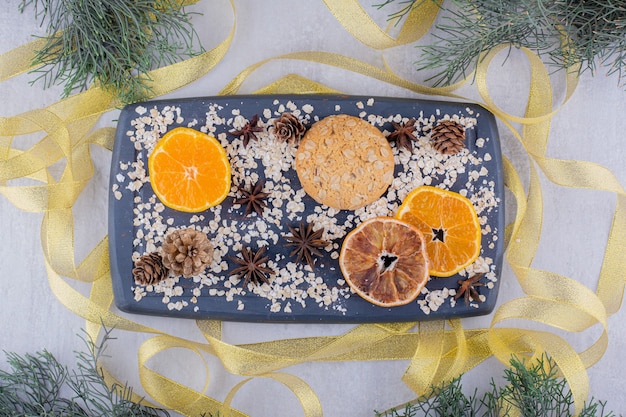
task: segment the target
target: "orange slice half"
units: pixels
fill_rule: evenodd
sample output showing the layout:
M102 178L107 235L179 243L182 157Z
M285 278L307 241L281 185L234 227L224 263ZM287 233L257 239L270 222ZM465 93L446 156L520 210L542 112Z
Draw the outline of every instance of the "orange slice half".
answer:
M155 193L164 205L183 212L199 212L220 204L227 196L231 187L231 167L225 150L216 138L190 128L180 127L167 132L158 142L148 158L148 166L151 184Z
M396 217L413 225L422 232L426 239L426 249L428 253L430 275L441 277L448 277L460 271L475 261L480 254L481 242L481 228L475 208L470 200L458 193L430 186L420 186L409 193L396 213Z

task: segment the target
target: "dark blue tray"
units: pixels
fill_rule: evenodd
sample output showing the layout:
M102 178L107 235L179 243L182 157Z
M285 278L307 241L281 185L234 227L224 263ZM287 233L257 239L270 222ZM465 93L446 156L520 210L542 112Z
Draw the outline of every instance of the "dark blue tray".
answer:
M504 239L504 195L501 154L498 133L494 116L485 109L475 104L362 96L259 96L255 95L182 99L139 103L125 107L120 114L112 160L109 200L109 227L110 261L116 307L125 312L175 317L202 318L243 321L308 322L343 322L347 323L413 321L482 315L490 313L495 306L501 273ZM306 307L291 300L288 311L283 310L288 302L282 302L280 312L271 312L272 301L255 294L235 295L231 301L219 294L227 289L224 283L233 264L228 258L237 255L232 249L222 259L228 263L228 269L214 276L219 281L210 286L190 279L179 278L177 292L165 297L163 293L148 292L136 298L137 287L132 277L133 253L144 254L149 239L137 237L150 232L150 227L138 222L136 212L142 212L144 203L156 198L149 183L145 182L137 191L133 189L128 173L135 168L131 164L143 163L146 170L148 151L130 141L139 128L146 132L165 131L180 126L190 126L199 130L207 123L207 111L224 118L224 124L213 125L215 137L234 129L229 122L237 113L249 120L256 113L266 125L270 114L274 118L282 109L286 110L296 108L309 118L308 127L316 120L332 114L349 114L365 118L399 116L421 118L423 125L447 117L459 116L474 125L465 130L470 157L454 183L446 188L456 191L467 188L467 196L489 196L492 206L480 214L486 219L483 231L481 259L490 259L489 273L480 281L488 285L477 288L485 301L466 303L462 297L452 303L454 296L445 290L459 289L458 281L465 278L457 274L448 278L431 278L424 293L414 302L401 307L387 308L378 307L353 294L348 298L342 297L329 305L319 305L311 299L306 300ZM326 253L315 272L328 287L347 294L347 284L343 283L337 260ZM214 215L211 210L196 214L184 213L165 208L160 214L171 222L172 227L202 226L206 228ZM232 209L235 195L231 192L221 206L221 221L237 221L239 225L257 221L255 215L242 220L243 208ZM270 259L282 253L289 260L290 249L284 246L285 240L268 246ZM295 172L293 168L285 173L294 189L301 188ZM446 175L429 172L431 185L442 184ZM305 195L305 215L312 213L317 203ZM341 211L335 216L340 223L355 212ZM279 233L289 233L285 223L274 229ZM393 128L388 121L378 128L392 132ZM396 178L403 167L400 163L396 168ZM200 295L194 297L194 289L200 288ZM296 226L299 218L288 221ZM411 169L425 172L418 165ZM237 139L228 133L228 141ZM198 215L204 215L203 221L198 221ZM342 241L334 241L340 248Z

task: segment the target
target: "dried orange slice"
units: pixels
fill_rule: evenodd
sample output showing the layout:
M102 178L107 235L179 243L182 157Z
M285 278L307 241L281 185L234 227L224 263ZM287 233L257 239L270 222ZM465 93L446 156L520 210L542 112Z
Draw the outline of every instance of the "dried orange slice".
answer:
M231 185L231 167L225 150L216 138L190 128L180 127L167 132L158 142L148 158L148 166L151 184L155 193L164 205L177 210L187 212L199 212L221 203L229 193Z
M448 277L460 271L475 261L480 254L481 240L481 230L476 211L471 201L458 193L430 186L420 186L409 193L396 213L396 218L412 224L423 233L426 238L426 248L428 252L430 275L441 277Z
M428 279L428 265L423 234L412 225L390 217L377 217L363 222L346 236L342 245L339 260L340 267L344 277L352 289L363 298L374 304L385 307L405 305L417 298Z

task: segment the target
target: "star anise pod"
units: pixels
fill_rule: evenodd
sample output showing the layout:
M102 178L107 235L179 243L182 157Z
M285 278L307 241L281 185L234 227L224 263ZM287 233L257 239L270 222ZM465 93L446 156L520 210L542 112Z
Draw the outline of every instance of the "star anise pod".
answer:
M234 204L246 205L244 216L245 217L252 213L252 211L256 212L259 217L262 217L263 213L263 209L267 207L267 205L264 200L266 198L271 194L263 191L264 182L260 179L249 191L241 186L237 188L243 195L243 197L235 200Z
M233 130L229 132L233 135L241 137L243 140L244 147L247 147L251 139L258 140L256 133L263 131L262 127L257 126L258 122L258 114L256 114L239 130Z
M255 252L249 248L243 247L241 250L241 257L230 257L231 260L242 266L237 267L230 271L229 275L236 275L240 278L244 278L243 286L246 287L249 282L259 285L262 283L269 283L268 275L273 273L272 269L262 265L269 260L269 256L264 256L266 247L262 246Z
M324 256L318 249L327 246L328 242L320 238L324 232L323 228L313 232L312 224L301 222L298 228L288 225L288 227L291 233L291 236L285 236L285 239L289 242L285 246L293 246L295 247L289 256L297 255L296 262L300 262L304 259L312 269L314 265L313 255L320 256Z
M470 300L477 302L482 302L480 298L479 294L476 288L485 285L479 282L484 275L484 273L480 273L472 276L464 280L456 281L460 286L456 293L454 298L457 299L464 295L466 306Z
M413 134L416 128L415 124L417 119L412 118L405 123L401 124L395 122L391 122L395 130L388 135L387 138L388 142L395 141L398 147L407 149L408 151L412 152L413 148L413 141L415 140L415 136Z

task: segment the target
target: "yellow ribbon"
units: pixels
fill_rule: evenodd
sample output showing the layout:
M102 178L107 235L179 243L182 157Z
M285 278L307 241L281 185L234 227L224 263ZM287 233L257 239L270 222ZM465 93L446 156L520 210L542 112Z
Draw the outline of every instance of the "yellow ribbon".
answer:
M388 34L390 27L383 31L366 12L357 0L322 0L341 25L354 37L366 45L374 49L383 50L415 42L429 31L439 10L442 0L421 2L408 13L399 33L395 38Z
M551 117L560 109L553 109L550 79L543 64L532 52L524 50L531 67L529 101L523 117L504 113L491 98L487 83L487 67L504 45L485 55L476 73L476 85L485 106L503 122L526 149L530 163L530 185L527 193L512 163L504 158L504 181L518 203L515 220L507 229L507 260L526 296L504 302L494 313L490 327L483 329L464 329L461 320L359 325L342 335L301 338L237 345L223 341L220 321L202 320L195 322L206 343L177 338L110 311L113 299L106 237L78 265L74 258L73 219L72 206L94 173L89 148L93 144L112 149L114 129L106 128L90 131L102 113L119 106L111 96L96 87L42 109L33 110L17 116L0 118L0 193L23 211L43 213L41 239L51 292L72 312L86 319L87 333L97 339L101 325L151 335L138 349L139 374L145 391L163 406L189 416L219 411L226 415L245 416L230 405L237 392L253 378L269 378L287 386L300 402L306 416L322 416L322 407L313 390L302 380L279 370L302 362L365 360L410 360L402 379L418 395L427 391L430 384L440 384L477 366L492 355L507 365L512 354L534 358L547 351L569 383L578 411L588 396L589 383L585 369L601 359L608 342L607 317L620 310L624 289L623 271L626 267L626 196L620 183L606 168L588 162L559 160L546 156ZM596 292L565 276L531 268L539 242L542 217L542 195L537 168L553 183L569 187L604 190L617 194L616 207ZM351 35L370 47L381 50L413 42L427 32L439 8L430 1L413 10L395 39L379 28L356 1L324 0L330 11ZM464 99L454 93L456 87L430 88L400 78L387 67L382 69L345 56L311 51L287 54L262 61L244 70L222 89L221 94L235 94L248 76L272 59L295 59L338 67L419 93ZM216 48L192 59L151 72L156 96L165 94L200 78L215 66L227 51L235 33L234 23L229 35ZM205 386L198 390L191 389L150 368L153 359L168 349L183 348L198 356L205 365ZM507 320L522 319L576 334L598 324L604 329L596 341L582 352L576 352L566 340L552 332L502 326ZM204 354L217 356L226 369L234 374L249 377L234 386L222 402L204 395L210 380ZM0 77L2 81L28 71L38 40L0 55ZM325 93L338 91L292 73L262 88L257 93ZM15 137L41 131L47 135L25 152L12 147ZM75 289L63 277L91 284L88 298ZM576 87L576 78L567 74L565 103ZM50 171L50 167L64 160L66 165L58 181ZM38 185L12 185L23 178L35 181ZM511 124L522 123L521 135ZM115 377L105 372L106 381L115 382Z

